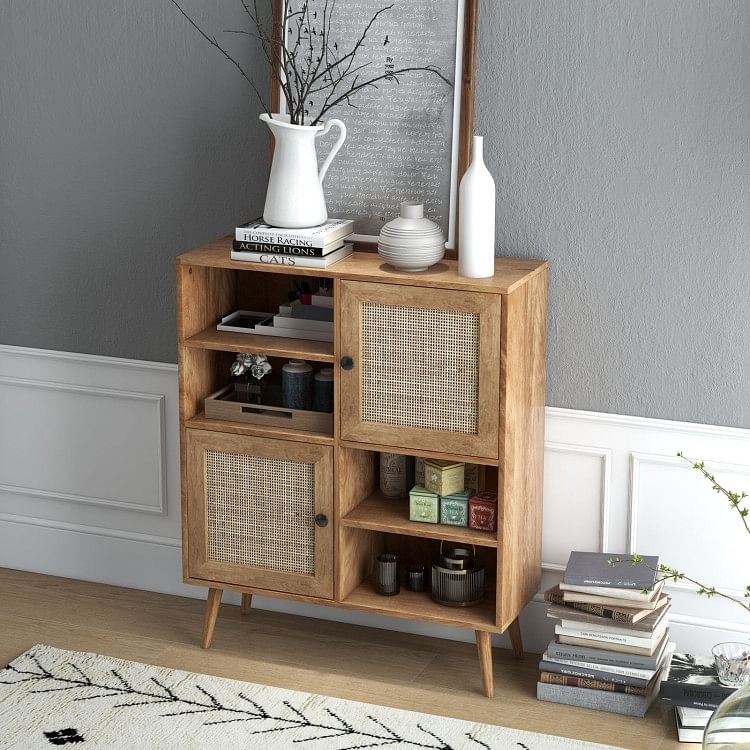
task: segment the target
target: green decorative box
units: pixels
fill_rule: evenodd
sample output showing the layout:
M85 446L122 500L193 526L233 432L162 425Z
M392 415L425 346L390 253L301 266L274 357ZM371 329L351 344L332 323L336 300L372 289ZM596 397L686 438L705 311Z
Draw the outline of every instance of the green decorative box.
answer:
M464 470L465 464L443 460L431 459L425 461L425 488L442 496L464 491Z
M438 523L439 517L439 503L440 499L437 494L421 486L417 485L410 490L410 520L419 522L430 523Z
M463 491L440 497L440 523L444 524L464 527L468 525L468 503L469 499L473 493L473 490L467 489Z

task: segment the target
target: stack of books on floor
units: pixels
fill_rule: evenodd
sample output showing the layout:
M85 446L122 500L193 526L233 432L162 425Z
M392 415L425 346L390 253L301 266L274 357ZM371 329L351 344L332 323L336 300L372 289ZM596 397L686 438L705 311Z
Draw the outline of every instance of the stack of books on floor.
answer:
M276 228L264 223L262 219L257 219L236 228L232 247L231 258L235 260L305 268L326 268L352 254L354 244L345 241L353 231L353 221L344 219L329 219L326 223L316 227L295 229Z
M643 717L659 691L660 684L668 668L675 644L670 643L668 623L669 597L662 593L663 583L655 584L659 558L644 557L644 564L619 563L611 567L609 560L615 556L605 553L572 552L562 582L545 593L549 617L556 620L555 634L540 662L540 677L537 686L537 697L542 700Z
M736 688L725 686L720 683L713 658L676 653L672 657L668 678L662 683L659 700L673 705L679 742L702 742L705 728L713 712Z

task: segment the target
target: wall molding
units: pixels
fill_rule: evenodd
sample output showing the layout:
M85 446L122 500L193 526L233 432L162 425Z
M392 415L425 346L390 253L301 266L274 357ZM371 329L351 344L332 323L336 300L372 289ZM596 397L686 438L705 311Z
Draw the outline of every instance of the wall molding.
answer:
M98 527L41 518L24 516L16 514L0 513L0 523L9 523L95 536L174 548L181 548L181 539L177 538L158 536L143 533L103 527Z
M641 467L645 465L662 466L683 470L694 471L693 466L690 462L675 455L669 455L645 452L631 452L630 457L629 523L627 551L630 556L638 552L637 545L639 517L640 493L640 475ZM715 473L725 473L747 474L750 478L750 464L731 463L716 461L706 456L702 457ZM695 587L688 583L682 583L674 581L667 581L664 585L665 589L672 591L680 591L695 592ZM739 589L726 588L717 586L716 591L722 594L740 599L744 597L746 591ZM702 618L690 618L692 623Z
M599 546L597 551L602 552L608 549L609 541L609 514L611 495L612 453L611 449L563 442L545 441L545 451L592 456L601 460L601 480L599 510L600 515ZM543 570L558 572L564 572L566 565L542 561L541 565Z
M579 423L589 422L595 424L649 429L656 428L662 431L671 431L688 432L705 435L736 439L745 441L750 439L750 429L742 428L672 420L665 420L649 417L623 415L547 406L545 412L547 418L570 418Z
M99 355L51 350L0 344L0 356L33 357L78 363L97 364L120 368L128 368L164 372L177 373L177 364L151 361L103 356Z
M158 475L156 504L141 503L136 500L122 500L101 496L91 496L74 493L53 491L32 487L0 483L0 491L30 497L101 506L142 513L165 515L167 511L166 497L167 487L167 472L165 448L166 436L164 403L166 397L162 394L121 390L99 387L13 377L0 376L0 386L38 389L66 393L72 393L101 398L120 399L144 402L153 406L158 437L157 458Z

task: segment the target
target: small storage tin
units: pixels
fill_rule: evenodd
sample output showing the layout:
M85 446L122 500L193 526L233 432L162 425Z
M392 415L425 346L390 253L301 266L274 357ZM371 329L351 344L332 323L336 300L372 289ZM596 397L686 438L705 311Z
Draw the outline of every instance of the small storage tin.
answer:
M485 466L476 464L467 463L465 464L464 477L465 487L470 488L474 488L476 492L481 491L485 485Z
M410 520L419 522L432 523L436 524L439 520L439 496L435 493L428 490L424 487L417 485L409 491L410 501Z
M440 523L450 525L467 527L468 523L468 502L474 491L467 489L466 490L448 495L442 496L440 502Z
M497 494L493 492L480 492L473 496L469 500L469 515L468 526L473 529L487 531L497 531Z
M414 461L415 461L414 467L415 471L415 485L424 486L425 470L425 459L421 457L415 457Z
M464 463L460 463L443 460L430 459L425 461L425 482L424 486L429 490L441 496L463 491L465 486L464 483Z

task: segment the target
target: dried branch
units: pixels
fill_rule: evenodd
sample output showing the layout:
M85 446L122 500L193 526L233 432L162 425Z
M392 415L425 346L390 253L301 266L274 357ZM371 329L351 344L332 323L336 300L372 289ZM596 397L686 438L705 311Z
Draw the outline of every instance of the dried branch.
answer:
M291 123L301 125L307 121L317 126L326 113L338 105L343 104L356 108L351 99L367 87L377 88L382 80L391 80L398 84L404 75L421 71L436 75L450 87L454 84L434 65L406 67L361 81L361 74L373 61L355 64L357 54L362 50L369 33L380 16L394 7L395 3L384 6L374 13L353 45L346 53L339 53L338 43L331 39L337 0L324 0L321 19L318 10L310 5L316 0L304 0L297 10L292 5L293 0L280 0L280 13L273 15L274 0L266 0L271 8L272 20L268 25L261 16L257 0L240 0L243 9L255 29L248 31L229 29L226 33L243 34L258 41L264 56L271 68L272 79L278 82L284 97ZM256 86L237 60L191 18L176 0L170 0L191 25L213 46L240 71L267 113L271 114ZM324 97L315 116L310 116L308 108L313 106L312 96L320 94Z
M215 37L210 37L183 9L176 0L170 0L185 18L199 33L206 40L223 54L225 58L235 66L254 92L264 111L270 115L269 109L260 93L255 85L238 61L231 56L218 42Z

